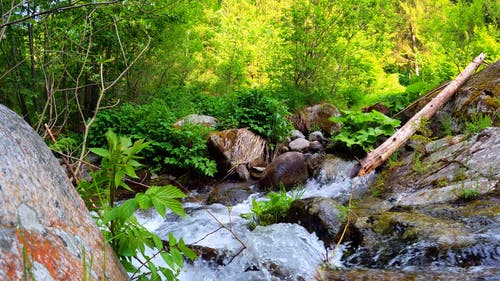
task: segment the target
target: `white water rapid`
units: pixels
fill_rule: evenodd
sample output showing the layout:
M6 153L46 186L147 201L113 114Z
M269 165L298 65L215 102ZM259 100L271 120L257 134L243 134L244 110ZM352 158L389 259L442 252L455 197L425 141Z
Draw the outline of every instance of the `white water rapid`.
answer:
M167 240L170 232L177 238L182 237L187 245L195 245L212 249L217 253L212 262L200 258L192 264L186 263L180 277L181 281L210 280L224 281L285 280L313 280L318 267L325 263L335 266L341 267L342 249L335 251L331 249L326 250L323 243L314 233L310 233L304 228L297 224L276 224L264 227L259 226L251 232L248 227L248 222L239 215L249 213L251 208L251 199L264 200L254 193L247 200L235 206L229 207L218 204L206 205L198 203L188 203L184 205L187 216L182 218L172 213L167 213L165 220L153 212L141 213L136 214L137 218L146 228L155 233L163 240ZM315 196L322 196L344 200L348 197L351 190L352 180L346 176L321 175L315 180L311 180L305 185L303 198ZM159 257L154 262L165 266ZM356 184L358 189L361 184Z

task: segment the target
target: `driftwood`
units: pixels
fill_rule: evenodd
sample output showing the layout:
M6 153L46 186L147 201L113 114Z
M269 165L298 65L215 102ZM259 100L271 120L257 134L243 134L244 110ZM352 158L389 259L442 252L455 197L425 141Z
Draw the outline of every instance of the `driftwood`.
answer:
M399 129L388 139L382 144L366 156L361 162L361 166L356 175L361 176L369 173L383 163L393 153L411 137L419 127L422 119L429 119L443 106L474 72L484 60L485 54L482 53L477 57L452 81L436 96L424 107L417 113L403 126Z

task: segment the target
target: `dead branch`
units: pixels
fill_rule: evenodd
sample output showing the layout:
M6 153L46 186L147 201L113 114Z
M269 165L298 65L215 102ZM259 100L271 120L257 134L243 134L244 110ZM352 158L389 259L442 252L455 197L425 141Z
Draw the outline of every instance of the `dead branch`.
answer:
M477 57L452 81L435 97L423 108L417 113L402 127L398 130L388 139L381 145L367 155L362 162L361 167L357 175L361 176L369 173L383 163L394 152L412 136L419 127L422 119L429 119L443 106L474 72L484 60L486 54L482 53Z

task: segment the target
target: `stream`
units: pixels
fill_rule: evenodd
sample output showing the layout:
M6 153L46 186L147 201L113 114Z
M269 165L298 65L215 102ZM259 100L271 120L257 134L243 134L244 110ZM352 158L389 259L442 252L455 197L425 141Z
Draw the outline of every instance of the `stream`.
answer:
M210 254L203 258L199 258L193 263L186 263L179 277L181 281L204 280L232 281L259 280L489 280L500 280L500 219L476 235L485 241L484 245L471 250L468 257L463 253L450 253L440 262L414 262L425 257L429 246L417 244L392 246L395 241L379 241L383 247L379 252L369 256L360 249L346 257L346 253L349 249L349 243L343 244L336 249L326 249L323 243L314 233L310 233L300 225L284 223L264 227L260 226L250 231L246 220L239 215L250 212L252 199L264 200L262 193L254 193L242 203L229 207L219 204L207 205L189 202L184 204L187 216L183 218L169 212L163 220L155 211L137 212L136 217L146 228L155 233L163 240L167 240L170 232L177 238L182 237L186 243L203 249ZM322 174L316 179L310 179L304 187L304 194L302 198L317 196L333 198L343 203L348 199L353 181L344 176L326 178ZM490 251L485 254L491 256L491 262L484 262L467 267L447 262L451 259L469 258L474 260L474 251ZM366 189L373 176L372 175L355 184L357 190ZM388 261L384 259L384 252L390 252L394 257ZM166 265L159 258L153 261L159 265ZM391 249L398 249L398 253L391 253Z

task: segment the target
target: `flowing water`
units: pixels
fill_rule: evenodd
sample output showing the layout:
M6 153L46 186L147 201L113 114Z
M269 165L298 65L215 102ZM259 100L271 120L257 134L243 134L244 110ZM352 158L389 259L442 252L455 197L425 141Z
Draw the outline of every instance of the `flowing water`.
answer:
M186 263L179 279L189 281L196 280L241 281L250 280L354 280L500 280L500 271L495 268L499 265L500 248L499 225L479 233L490 241L493 246L487 249L492 252L486 254L492 257L491 266L474 265L466 269L444 262L418 263L418 259L425 258L425 251L433 247L426 245L401 246L400 253L393 253L396 257L383 264L377 264L377 256L364 257L362 249L357 253L351 254L347 260L343 255L348 246L344 245L335 250L325 248L323 243L314 233L310 233L298 224L279 224L263 227L259 226L252 231L249 230L247 221L241 218L241 214L250 212L252 198L263 200L257 192L240 204L230 207L219 204L206 205L199 203L185 203L187 216L183 218L169 212L164 219L152 212L143 212L135 214L141 223L164 240L168 240L169 233L173 233L175 237L182 237L187 245L194 245L204 253L204 259L200 258L193 263ZM353 184L352 180L345 176L320 175L317 179L311 180L306 184L303 197L322 196L336 199L340 202L347 201ZM356 191L366 189L369 177L356 183ZM464 257L465 253L443 253L450 256L442 260ZM482 248L470 248L469 258L473 259L473 253L486 250ZM386 251L394 248L390 241L382 241L387 244ZM318 269L326 265L331 268L318 273ZM153 261L164 266L160 258ZM384 250L378 256L382 258Z

